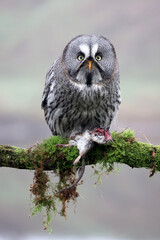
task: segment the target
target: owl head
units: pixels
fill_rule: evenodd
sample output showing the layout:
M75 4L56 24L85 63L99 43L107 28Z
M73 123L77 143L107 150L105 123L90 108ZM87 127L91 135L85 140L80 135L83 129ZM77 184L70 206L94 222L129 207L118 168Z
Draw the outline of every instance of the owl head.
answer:
M69 42L65 48L63 52L62 59L62 64L65 72L69 80L76 85L82 85L89 89L92 85L97 85L101 86L105 85L113 79L114 75L117 70L117 60L115 50L113 46L107 38L100 36L99 38L98 36L80 35Z

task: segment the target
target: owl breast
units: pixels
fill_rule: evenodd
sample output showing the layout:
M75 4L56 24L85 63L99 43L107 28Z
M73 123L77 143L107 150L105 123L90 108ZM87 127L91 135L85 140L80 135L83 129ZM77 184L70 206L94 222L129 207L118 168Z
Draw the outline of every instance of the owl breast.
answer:
M63 87L60 87L60 83L56 84L54 81L54 86L51 86L51 90L48 96L48 100L47 107L45 110L45 117L48 124L53 134L60 135L63 137L70 137L76 134L77 132L80 133L84 132L86 130L93 130L94 128L101 127L107 129L109 129L112 120L115 114L116 110L116 96L112 95L109 90L103 87L99 86L86 87L86 85L77 86L73 86L71 83L67 82L67 86L63 84Z

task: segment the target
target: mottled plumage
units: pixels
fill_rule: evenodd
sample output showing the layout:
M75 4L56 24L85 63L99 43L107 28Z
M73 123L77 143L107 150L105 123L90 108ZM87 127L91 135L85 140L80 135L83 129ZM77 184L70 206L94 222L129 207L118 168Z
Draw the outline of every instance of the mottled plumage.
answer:
M42 107L44 110L46 121L54 135L60 135L63 137L69 137L74 136L78 133L82 133L86 130L92 130L96 128L102 128L109 130L112 121L119 107L121 101L120 94L120 86L118 65L115 50L112 44L104 37L81 35L71 40L65 48L62 55L55 62L47 74L42 100Z

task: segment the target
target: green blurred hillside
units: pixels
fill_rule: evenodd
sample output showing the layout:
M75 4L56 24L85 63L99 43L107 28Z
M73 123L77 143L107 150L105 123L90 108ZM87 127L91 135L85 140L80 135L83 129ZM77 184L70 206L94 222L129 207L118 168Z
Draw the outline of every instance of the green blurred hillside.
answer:
M160 100L159 94L160 80L159 66L160 58L160 16L159 12L160 4L160 0L144 0L140 1L136 0L107 1L103 0L98 1L94 0L84 0L78 1L70 0L66 1L62 0L32 1L8 0L4 1L0 0L0 54L1 52L0 65L1 113L6 115L18 113L24 115L29 114L33 117L43 117L40 107L41 96L44 84L45 74L55 59L61 54L66 43L73 37L82 33L103 35L110 39L116 48L119 61L121 77L121 86L123 101L120 113L120 117L124 118L159 118L160 113L156 103ZM148 106L148 109L144 108L144 104Z

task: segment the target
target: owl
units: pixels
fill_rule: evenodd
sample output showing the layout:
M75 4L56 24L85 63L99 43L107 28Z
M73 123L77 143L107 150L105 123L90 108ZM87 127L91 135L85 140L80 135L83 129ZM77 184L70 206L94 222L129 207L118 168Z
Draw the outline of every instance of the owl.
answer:
M42 99L42 106L47 124L54 135L59 135L66 138L71 138L86 131L95 131L95 129L100 129L99 132L105 135L104 131L109 131L113 119L118 109L121 102L119 72L116 54L114 47L109 40L102 36L97 36L81 35L72 39L65 47L62 54L54 63L47 74Z

